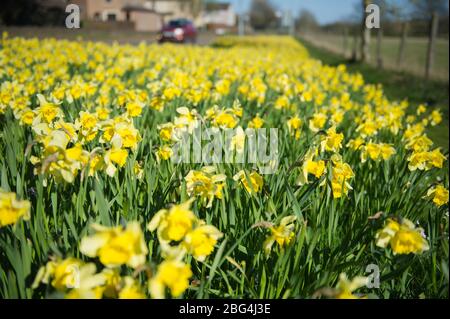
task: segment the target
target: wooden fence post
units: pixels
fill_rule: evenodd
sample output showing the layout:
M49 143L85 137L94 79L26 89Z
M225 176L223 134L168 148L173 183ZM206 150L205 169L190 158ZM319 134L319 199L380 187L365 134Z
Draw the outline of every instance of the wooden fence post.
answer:
M400 69L403 63L404 57L405 48L407 39L408 29L409 25L407 21L404 21L402 24L402 33L401 40L398 53L397 62L397 67Z
M382 51L382 47L383 31L381 27L378 29L377 38L377 66L379 69L383 69L383 62Z
M354 62L356 62L358 59L358 32L355 31L353 41L353 47L351 60Z
M348 43L348 30L349 29L345 28L343 30L343 54L345 58L347 57Z
M434 56L435 44L438 31L438 29L439 17L437 12L433 12L431 22L429 41L428 45L427 56L426 67L425 78L428 80L430 77L434 62Z

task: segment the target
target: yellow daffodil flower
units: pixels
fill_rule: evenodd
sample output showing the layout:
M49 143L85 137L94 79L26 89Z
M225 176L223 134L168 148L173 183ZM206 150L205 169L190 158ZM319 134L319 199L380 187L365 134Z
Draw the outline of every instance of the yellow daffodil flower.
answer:
M18 200L15 193L10 192L6 192L0 188L0 227L2 227L16 223L20 218L26 220L30 220L30 202L26 200Z
M402 217L401 223L391 218L387 220L384 228L378 231L376 235L376 245L385 249L389 244L394 254L411 254L409 253L420 254L429 249L428 243L423 234L423 230L420 228L416 228L412 222Z
M89 257L98 257L101 263L108 267L117 267L125 264L135 269L145 263L146 256L148 252L140 226L137 222L129 222L124 230L122 226L111 227L107 227L96 224L90 226L94 230L94 234L82 238L80 245L80 251L85 255Z

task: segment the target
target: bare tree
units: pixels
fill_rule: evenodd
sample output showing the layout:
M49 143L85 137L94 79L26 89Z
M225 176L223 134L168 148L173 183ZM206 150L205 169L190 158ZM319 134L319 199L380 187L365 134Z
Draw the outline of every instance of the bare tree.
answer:
M409 0L412 7L412 13L414 17L421 19L431 20L434 13L443 16L447 14L448 16L448 10L449 0Z
M383 31L383 27L385 19L387 12L387 4L386 0L374 0L373 3L377 5L380 9L380 20L381 22L379 27L377 31L377 44L376 55L377 67L380 69L384 68L383 67L383 58L382 51Z
M404 60L405 50L408 35L409 23L409 13L403 3L401 3L397 0L389 0L387 7L387 14L391 19L400 23L401 25L401 36L397 58L397 68L401 68Z
M439 17L440 13L441 15L448 14L448 0L409 0L413 8L413 13L416 18L428 20L430 25L429 34L429 38L428 45L426 62L425 75L426 79L429 79L434 62L434 55L435 43L438 33Z
M273 5L267 0L253 0L251 5L250 12L250 23L254 29L265 29L271 26L277 21L277 17Z
M316 18L314 14L308 10L304 9L302 9L297 19L296 20L296 26L301 32L305 32L307 33L311 31L313 31L317 29L319 24L318 23Z
M432 13L432 16L430 24L430 33L427 52L427 56L425 74L427 81L430 77L434 62L434 58L435 54L434 54L436 38L437 38L439 20L439 16L437 11L436 11Z
M61 25L65 20L66 14L61 6L58 5L58 2L52 2L40 0L2 0L0 6L0 24L9 25Z
M362 30L361 37L361 62L366 62L370 61L370 30L366 25L366 21L367 15L366 8L371 4L371 0L362 0L362 4L363 16L361 26Z

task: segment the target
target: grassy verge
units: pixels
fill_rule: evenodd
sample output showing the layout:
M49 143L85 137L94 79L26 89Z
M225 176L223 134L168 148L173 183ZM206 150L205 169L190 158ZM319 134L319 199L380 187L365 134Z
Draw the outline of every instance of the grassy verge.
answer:
M350 72L360 72L364 77L367 83L379 83L383 85L386 95L391 99L399 100L407 98L413 105L418 105L422 103L426 103L433 108L440 108L443 113L443 122L439 125L429 130L429 135L437 145L447 150L449 149L449 94L448 90L449 86L448 82L434 80L426 82L423 78L403 72L387 70L380 70L372 66L365 64L352 62L342 56L314 46L309 42L302 39L301 42L309 51L311 57L322 61L326 64L335 66L341 64L345 64Z
M398 37L384 37L383 40L381 50L383 62L387 70L406 71L420 77L424 75L425 69L425 65L428 43L428 39L424 37L409 37L406 42L404 54L404 61L401 67L397 64L397 57L401 39ZM431 73L432 78L443 81L448 81L449 77L448 71L449 63L448 55L449 49L449 43L448 39L442 38L438 38L435 48L435 59L434 66ZM344 37L338 34L326 34L317 32L310 34L302 34L301 37L317 47L325 49L338 54L344 54ZM375 66L377 51L376 31L370 44L370 53L373 58L371 64ZM349 37L347 50L354 45L352 37Z

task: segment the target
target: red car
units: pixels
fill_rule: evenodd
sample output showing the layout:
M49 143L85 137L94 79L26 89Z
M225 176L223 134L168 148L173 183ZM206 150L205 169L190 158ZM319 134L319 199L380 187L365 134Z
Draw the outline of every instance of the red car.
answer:
M166 42L187 43L195 43L197 38L197 31L195 27L191 21L186 19L178 19L176 20L172 20L162 28L161 32L159 36L159 42L162 43Z

